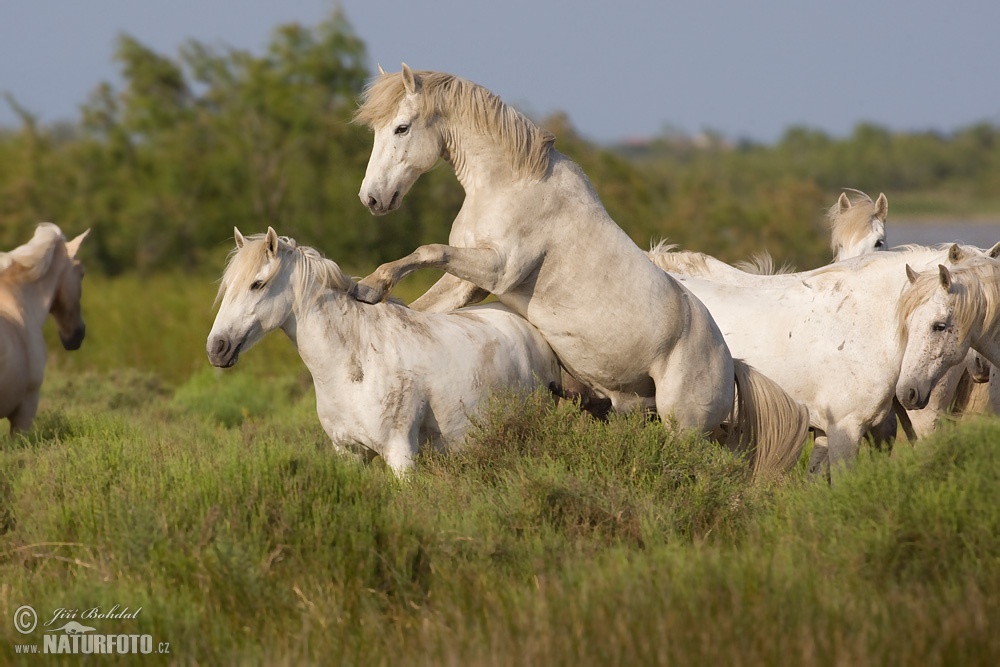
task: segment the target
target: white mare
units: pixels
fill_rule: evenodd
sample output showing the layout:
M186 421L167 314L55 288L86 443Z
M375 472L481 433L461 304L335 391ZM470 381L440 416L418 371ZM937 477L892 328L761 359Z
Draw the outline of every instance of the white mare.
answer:
M76 256L88 230L68 243L59 227L51 223L40 223L29 242L9 252L0 253L0 418L8 418L11 433L28 430L37 412L47 357L43 329L44 322L50 314L55 319L62 345L67 350L78 350L86 334L80 305L84 268Z
M963 301L973 288L966 289L966 281L950 281L947 289L930 290L926 280L910 286L905 262L899 263L897 255L906 255L922 267L921 252L898 253L890 252L869 255L794 276L752 276L757 286L735 285L675 274L709 308L722 330L731 350L779 383L790 394L808 407L818 446L813 468L825 463L824 448L828 445L832 465L853 459L864 433L887 416L899 383L899 399L907 409L923 406L933 385L949 367L964 360L970 342L987 355L1000 353L986 331L996 318L982 297ZM924 259L947 255L947 251L923 252Z
M788 274L766 275L746 272L704 253L677 250L673 245L659 243L648 252L651 260L665 271L700 277L719 283L745 286L776 287L786 284L793 284L838 265L852 266L858 259L853 259L808 271ZM943 244L939 246L905 246L878 253L886 262L895 262L901 270L908 263L918 270L932 268L938 264L953 266L966 259L979 256L997 258L1000 254L1000 242L987 251L971 246L960 246L956 244ZM932 431L943 415L947 414L956 400L956 391L967 381L964 377L975 362L971 355L966 360L966 365L953 367L936 387L927 406L919 410L905 410L906 416L912 424L912 436L924 437ZM887 415L885 422L873 428L877 439L895 430L886 427L894 422L894 415Z
M492 294L539 329L569 373L607 398L616 410L653 409L664 419L674 418L681 427L717 434L735 412L738 422L730 429L740 448L750 448L750 462L756 472L788 469L797 459L807 421L802 408L762 375L731 356L720 331L702 304L668 275L656 268L608 214L581 168L552 147L555 138L481 86L442 72L414 72L404 64L401 73L381 74L366 89L355 119L373 128L374 146L359 194L362 202L377 216L396 209L418 177L444 158L453 168L467 196L449 234L449 244L424 245L406 258L381 266L358 285L357 298L367 302L380 302L398 281L417 268L441 268L447 274L412 306L442 313Z
M271 227L266 234L245 238L235 230L236 249L220 284L221 306L206 345L211 364L226 368L270 331L281 328L291 339L314 380L319 420L338 451L379 454L398 476L410 469L421 445L428 442L441 450L460 448L473 415L492 390L506 390L525 395L542 385L559 382L558 361L540 334L521 317L494 303L445 314L420 313L395 303L364 305L347 295L355 283L334 263L311 248L296 246L292 240L280 239Z

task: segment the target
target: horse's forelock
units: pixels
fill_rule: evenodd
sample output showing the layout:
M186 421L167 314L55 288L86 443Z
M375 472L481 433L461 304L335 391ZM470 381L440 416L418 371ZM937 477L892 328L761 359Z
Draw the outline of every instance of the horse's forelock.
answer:
M967 338L974 326L981 318L989 329L995 326L1000 315L1000 291L998 266L995 261L987 258L975 258L951 269L952 291L955 301L953 314L961 339ZM917 274L916 280L905 287L897 304L897 334L901 344L905 346L908 336L906 321L916 308L927 301L936 289L940 289L940 273L937 268Z
M337 263L323 257L320 252L310 246L298 246L294 239L280 236L278 248L279 258L296 262L299 269L292 283L294 301L299 304L316 296L316 287L322 287L344 291L350 290L356 282L342 271ZM266 262L267 251L266 234L256 234L245 237L245 244L231 253L216 296L216 304L220 301L227 290L234 286L246 285L255 279ZM274 271L278 270L280 264L275 266Z
M836 252L838 248L850 245L871 232L871 221L876 211L875 204L868 195L860 191L848 189L851 207L841 214L839 200L828 210L826 218L831 231L831 248Z

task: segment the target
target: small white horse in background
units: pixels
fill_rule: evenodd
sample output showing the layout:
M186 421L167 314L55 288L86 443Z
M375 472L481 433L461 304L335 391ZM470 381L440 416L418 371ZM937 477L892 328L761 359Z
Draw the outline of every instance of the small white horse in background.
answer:
M319 420L338 451L380 455L398 476L410 469L421 445L427 442L445 451L461 447L470 419L492 390L508 390L524 395L541 386L559 382L559 363L544 339L527 321L496 303L440 314L420 313L395 303L363 305L346 294L356 284L333 262L309 247L298 247L289 239L280 239L271 227L266 234L245 238L235 229L236 247L220 284L221 305L206 345L211 364L227 368L268 332L281 328L291 339L314 380Z
M67 242L60 228L53 223L40 223L29 242L9 252L0 253L0 417L9 419L11 434L27 430L33 421L37 411L47 357L43 329L44 322L51 313L57 324L60 340L66 350L78 350L86 334L80 306L84 268L76 256L89 230Z
M845 187L846 192L842 192L837 202L829 210L826 216L831 233L831 247L835 262L869 253L886 249L886 223L888 212L887 197L881 192L874 203L866 193ZM851 192L854 197L849 197L847 192Z
M733 419L730 446L749 450L752 469L769 473L791 468L798 456L807 422L803 409L765 377L731 356L721 334L703 305L668 275L656 268L608 214L581 167L553 148L554 138L482 86L442 72L414 72L404 64L401 73L381 74L366 89L355 119L373 128L374 144L359 197L375 216L398 209L413 183L443 157L453 168L467 195L449 234L449 244L425 245L403 259L382 266L358 284L357 298L371 304L382 300L399 280L419 268L438 268L447 274L412 305L415 309L443 312L483 298L488 292L537 327L570 374L611 401L615 410L654 409L665 420L675 418L680 427L710 433L724 432L723 423Z
M850 188L845 188L834 205L827 211L826 219L831 235L831 247L835 262L886 249L886 223L888 212L887 197L882 192L874 203L866 193ZM752 256L749 260L741 260L734 263L734 267L745 272L755 274L784 274L796 272L794 268L786 262L780 266L776 266L770 254L766 250ZM847 192L853 193L853 198L848 196Z

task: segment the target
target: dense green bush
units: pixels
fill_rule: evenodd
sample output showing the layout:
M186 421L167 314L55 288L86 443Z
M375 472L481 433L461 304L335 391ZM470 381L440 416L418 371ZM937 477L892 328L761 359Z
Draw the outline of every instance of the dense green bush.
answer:
M84 103L79 121L52 127L39 126L30 112L7 100L21 116L21 128L0 130L0 248L23 242L39 220L55 221L71 233L94 227L87 249L88 261L106 273L215 266L235 224L246 232L263 231L267 225L323 250L349 268L366 271L379 262L400 257L422 243L444 241L464 195L449 168L437 169L424 176L398 212L374 220L356 199L371 144L366 130L349 123L359 94L370 75L363 43L340 10L315 27L280 26L262 55L189 42L175 58L155 52L128 35L120 37L115 53L124 83L120 90L102 83ZM584 167L612 215L641 247L663 238L734 261L766 248L778 259L808 268L828 261L822 214L845 186L889 193L892 212L931 211L953 217L1000 211L1000 162L995 125L980 124L949 135L893 133L864 123L847 139L834 139L808 128L792 127L774 147L743 142L735 146L712 134L700 141L668 134L642 146L598 147L579 137L565 113L539 121L557 135L557 147ZM475 72L454 71L475 80Z

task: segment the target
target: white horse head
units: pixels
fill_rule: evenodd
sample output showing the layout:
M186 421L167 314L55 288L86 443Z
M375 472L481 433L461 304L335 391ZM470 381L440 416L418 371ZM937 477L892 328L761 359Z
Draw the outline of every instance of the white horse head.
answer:
M918 274L907 265L906 269L910 284L903 292L899 305L900 337L905 346L896 395L906 409L920 409L926 406L934 385L948 369L963 362L968 354L973 337L981 330L987 304L976 279L967 272L953 274L946 266L939 265L938 270Z
M857 190L846 189L853 194L853 198L843 191L836 203L827 212L827 220L831 230L831 248L834 254L834 261L839 261L886 248L886 232L885 227L888 211L887 197L881 193L874 203L869 196Z
M355 122L366 124L374 131L374 145L359 194L361 200L374 215L382 215L396 209L419 176L429 170L443 157L452 162L460 181L464 174L464 165L459 163L462 153L454 143L459 140L444 128L456 121L467 124L503 147L501 159L510 161L516 174L543 175L548 163L548 150L554 141L552 134L536 126L490 91L467 80L443 72L413 71L404 63L400 73L382 73L365 90L361 104L355 115ZM449 123L440 122L447 117Z
M85 323L82 316L81 302L84 268L77 256L80 247L88 234L88 230L67 242L58 226L51 223L39 223L31 241L7 253L0 253L0 272L10 283L24 286L37 285L43 294L34 299L30 299L21 307L32 308L44 304L57 323L60 340L66 350L78 350L85 336Z
M234 228L236 247L221 281L217 301L221 300L221 305L207 343L208 356L214 366L229 367L237 363L239 354L257 343L269 332L286 325L294 307L315 292L315 284L322 278L325 283L347 290L353 283L332 261L322 259L318 252L310 248L300 248L290 239L280 238L270 226L266 233L245 237ZM298 261L322 263L322 270L296 271Z

